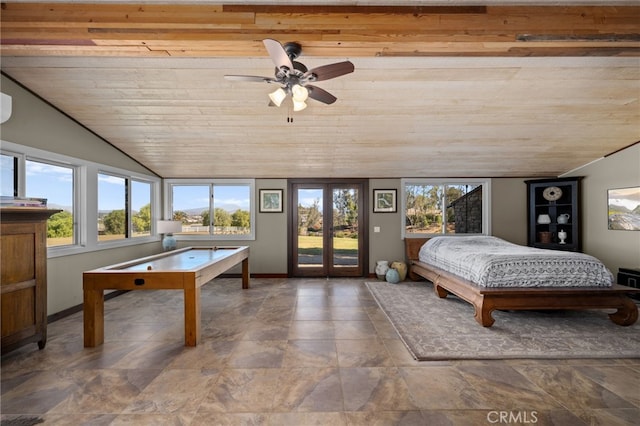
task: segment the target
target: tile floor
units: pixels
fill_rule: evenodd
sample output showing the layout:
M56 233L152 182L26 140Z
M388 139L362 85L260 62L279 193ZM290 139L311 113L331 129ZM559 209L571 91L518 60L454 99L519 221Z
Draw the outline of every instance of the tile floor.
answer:
M202 342L196 347L183 347L182 293L174 291L140 291L128 293L105 302L105 344L96 348L83 348L81 312L50 324L47 347L40 352L34 343L1 357L1 402L2 424L115 425L487 425L505 424L550 425L633 425L640 419L640 360L530 360L414 362L360 279L252 279L252 289L242 291L239 279L223 277L202 288Z

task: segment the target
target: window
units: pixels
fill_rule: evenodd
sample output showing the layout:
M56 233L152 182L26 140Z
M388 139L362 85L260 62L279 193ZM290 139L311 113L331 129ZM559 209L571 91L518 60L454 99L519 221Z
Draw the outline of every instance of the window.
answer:
M159 216L161 179L152 175L125 170L9 142L3 140L0 156L1 196L43 198L47 199L47 208L64 210L55 214L48 220L47 241L49 258L103 249L107 244L111 246L136 244L142 241L154 241L159 238L152 233L154 220Z
M0 162L1 174L0 178L1 190L1 196L6 196L11 197L18 196L18 177L17 173L18 169L18 157L7 154L2 154L0 158L1 164Z
M151 209L151 201L152 187L151 183L133 180L131 182L131 196L132 218L132 238L151 236L151 220L152 216Z
M168 214L164 217L182 221L184 229L178 235L200 236L204 238L225 239L253 239L255 234L254 229L254 180L216 180L207 182L186 180L172 180L167 182L166 192L169 196Z
M443 234L490 234L489 223L490 180L470 180L403 180L402 192L403 212L402 216L403 224L403 237L413 237Z
M126 196L126 179L101 173L98 176L98 241L109 241L126 238L128 236L127 231L127 220L126 215L127 209Z
M53 209L61 209L62 211L51 216L47 224L47 247L73 245L77 243L75 227L74 189L75 175L75 167L27 159L25 163L25 196L30 197L47 199L47 207Z
M151 212L151 187L150 183L99 172L98 177L98 215L97 219L98 233L98 241L102 242L130 238L136 238L151 235L151 225L153 216Z
M74 188L76 176L76 167L49 161L32 159L23 154L5 152L1 156L1 162L2 196L16 197L42 198L47 200L47 206L52 209L61 209L62 211L51 216L48 221L47 234L47 246L69 246L77 243L77 239L75 227L75 203Z

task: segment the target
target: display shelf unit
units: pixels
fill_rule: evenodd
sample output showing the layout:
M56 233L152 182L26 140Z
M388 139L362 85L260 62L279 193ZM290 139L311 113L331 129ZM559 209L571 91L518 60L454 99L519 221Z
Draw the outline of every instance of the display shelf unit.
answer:
M580 184L582 177L527 180L528 246L549 249L572 251L581 251L582 247L580 196ZM562 232L567 235L562 241Z
M40 350L45 347L47 335L47 250L46 244L47 232L47 218L60 211L41 208L30 208L26 207L14 208L0 208L0 233L1 317L1 350L3 354L29 343L37 343Z

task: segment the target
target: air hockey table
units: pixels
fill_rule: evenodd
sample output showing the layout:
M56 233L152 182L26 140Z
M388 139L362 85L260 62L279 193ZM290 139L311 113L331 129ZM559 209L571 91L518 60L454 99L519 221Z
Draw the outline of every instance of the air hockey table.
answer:
M95 347L104 343L104 290L184 290L184 314L185 346L196 346L200 339L200 290L203 285L237 265L242 263L242 289L249 289L249 246L231 247L189 247L83 272L84 347Z

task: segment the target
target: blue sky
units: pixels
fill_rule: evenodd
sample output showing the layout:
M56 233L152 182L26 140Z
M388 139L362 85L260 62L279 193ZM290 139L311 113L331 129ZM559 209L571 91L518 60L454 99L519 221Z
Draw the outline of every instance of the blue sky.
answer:
M31 161L26 161L26 193L27 197L46 198L49 205L54 205L64 207L70 207L73 203L73 172L70 168ZM105 175L99 175L98 190L101 210L111 210L124 208L124 179ZM132 181L132 209L136 211L145 205L150 203L150 184Z
M322 211L323 195L323 190L319 189L298 189L298 203L304 207L308 207L312 206L315 201L319 199L319 210Z
M69 207L73 205L73 172L70 168L55 166L37 162L27 161L26 166L26 197L46 198L49 204L54 204Z
M49 205L68 207L73 205L73 176L70 168L31 161L26 162L27 197L46 198ZM117 177L100 174L99 178L98 187L100 210L109 210L120 209L124 208L124 178ZM174 210L185 210L207 208L209 203L209 187L205 185L181 185L175 187L173 194ZM215 190L214 205L233 212L238 209L249 210L250 205L249 191L246 186L216 185ZM148 184L138 182L134 180L132 184L133 189L132 198L132 209L136 211L150 202L150 197ZM311 206L315 200L322 200L322 189L300 189L298 194L299 202L305 206ZM2 171L2 195L9 195L11 191L11 164L4 161L7 157L3 156Z

